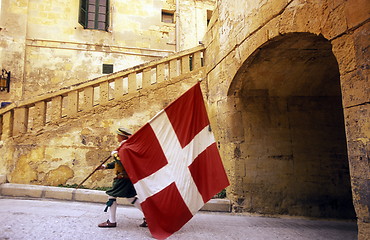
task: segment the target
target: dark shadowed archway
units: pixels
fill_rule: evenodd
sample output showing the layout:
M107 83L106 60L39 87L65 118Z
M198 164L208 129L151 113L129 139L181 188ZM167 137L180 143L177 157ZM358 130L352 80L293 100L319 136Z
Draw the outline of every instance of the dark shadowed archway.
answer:
M343 112L341 96L340 78L337 61L332 52L330 42L322 37L307 33L295 33L281 36L263 45L245 61L238 71L229 90L229 97L238 97L243 109L241 115L245 139L240 144L239 155L236 161L236 169L244 169L237 178L239 202L239 210L260 213L297 215L317 217L350 218L355 217L352 201Z

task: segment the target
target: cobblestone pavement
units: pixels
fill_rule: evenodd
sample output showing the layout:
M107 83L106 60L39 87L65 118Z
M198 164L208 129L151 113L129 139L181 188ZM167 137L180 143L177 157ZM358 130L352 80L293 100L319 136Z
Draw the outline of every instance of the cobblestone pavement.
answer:
M86 239L90 240L99 239L153 239L148 229L139 227L143 217L140 211L132 207L119 205L117 213L118 228L106 229L97 228L97 224L107 219L107 213L103 212L105 205L101 204L82 202L61 201L42 199L25 199L0 197L0 240L8 239L15 240L21 239L34 240L50 239L81 240ZM324 240L328 239L343 240L357 239L357 227L355 222L312 220L292 218L273 218L209 212L199 212L180 230L168 238L168 240L180 239L185 240L229 239L274 240L279 239L290 240Z

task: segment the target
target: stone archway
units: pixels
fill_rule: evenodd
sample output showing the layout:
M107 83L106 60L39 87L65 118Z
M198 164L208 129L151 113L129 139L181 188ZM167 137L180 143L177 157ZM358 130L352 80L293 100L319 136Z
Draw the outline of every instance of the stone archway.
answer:
M236 178L236 191L238 210L270 214L283 214L316 217L345 218L354 218L355 214L353 206L346 143L338 64L332 52L330 42L323 37L307 33L291 33L273 39L256 50L242 65L233 79L229 92L230 99L236 97L241 105L241 117L244 139L236 144L235 167L238 171ZM242 126L233 126L240 129Z

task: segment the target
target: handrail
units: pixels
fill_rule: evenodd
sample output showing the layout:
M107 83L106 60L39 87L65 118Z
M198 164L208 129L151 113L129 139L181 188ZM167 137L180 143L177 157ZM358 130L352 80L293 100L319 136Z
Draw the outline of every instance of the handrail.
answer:
M0 110L0 134L1 140L27 132L31 129L36 129L45 125L48 121L53 122L65 116L70 116L75 114L80 111L86 110L98 105L120 97L126 94L135 92L141 89L144 89L153 84L159 83L190 72L199 69L202 65L205 49L203 45L178 53L129 68L124 70L70 86L57 91L37 96L31 99L15 102L7 106ZM83 101L81 105L80 101L82 97Z

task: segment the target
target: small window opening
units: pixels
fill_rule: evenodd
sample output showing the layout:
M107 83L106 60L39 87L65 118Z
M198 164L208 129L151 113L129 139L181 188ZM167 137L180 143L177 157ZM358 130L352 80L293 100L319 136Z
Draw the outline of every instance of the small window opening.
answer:
M167 10L162 10L162 19L161 21L165 23L174 23L174 12L166 11Z
M104 74L108 74L113 73L113 64L103 64L102 69L102 73Z

